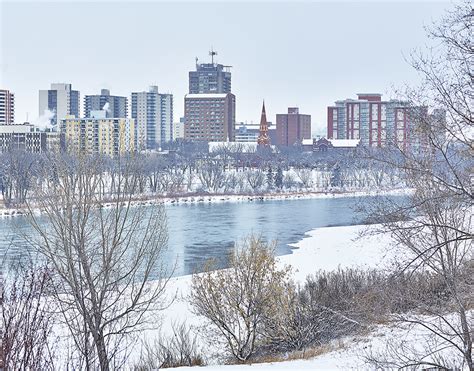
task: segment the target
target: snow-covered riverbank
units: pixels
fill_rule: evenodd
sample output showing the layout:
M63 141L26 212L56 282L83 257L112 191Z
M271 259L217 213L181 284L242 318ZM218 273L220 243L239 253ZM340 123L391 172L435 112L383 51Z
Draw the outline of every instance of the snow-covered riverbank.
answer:
M295 281L301 283L310 275L320 270L332 270L349 267L390 269L398 258L392 238L386 235L361 235L369 226L354 226L332 227L315 229L307 233L305 238L293 245L296 249L291 254L278 257L279 265L290 265L294 272ZM421 349L433 339L433 334L423 326L409 325L402 325L395 327L383 324L372 327L367 334L347 337L334 342L324 347L319 355L305 359L278 362L237 365L215 365L211 357L209 366L198 368L207 371L222 371L269 370L350 370L374 369L373 365L367 363L367 357L385 351L389 344L410 344ZM177 299L163 314L162 334L167 335L172 334L171 324L186 321L187 325L197 328L202 325L202 320L194 315L186 300L190 290L191 276L182 276L171 281L168 291L177 293ZM451 346L447 345L440 353L455 362L459 361L458 355L454 355ZM143 339L152 339L157 333L150 332L143 334ZM197 368L181 367L175 370L194 370ZM470 311L470 318L474 322L474 311ZM205 340L198 338L201 343Z
M170 306L160 312L156 322L156 328L140 332L138 341L128 348L129 357L128 362L130 366L138 361L142 347L145 343L152 344L155 339L173 336L173 325L184 323L198 333L197 342L198 346L205 346L208 366L198 368L207 371L244 371L249 369L258 371L263 370L302 370L373 369L367 362L366 358L369 354L383 351L389 342L406 341L417 345L425 343L431 335L420 326L400 327L395 328L388 325L374 325L364 334L340 339L324 347L318 355L307 359L283 360L279 362L239 365L220 365L218 350L215 345L207 343L197 330L204 325L203 319L194 314L187 300L190 293L192 275L171 278L166 289L166 294L169 300L174 299ZM278 265L283 266L291 266L295 282L303 283L307 276L321 270L329 271L349 267L390 269L399 257L392 239L386 235L371 235L362 233L375 226L356 225L320 228L308 232L303 239L293 245L293 254L278 256ZM63 328L63 340L67 343L68 335ZM181 367L176 370L195 370L197 368ZM448 356L451 350L447 346L445 351ZM157 327L161 322L161 328Z
M392 189L355 191L347 190L343 191L299 192L268 193L256 194L251 194L203 195L172 196L152 197L145 197L134 200L133 203L137 205L149 205L161 203L167 205L179 205L207 203L238 202L253 202L260 201L283 200L308 199L323 198L358 197L368 196L387 195L398 196L410 194L411 190L404 188L396 188ZM4 218L20 216L24 216L28 214L28 209L24 208L0 208L0 218ZM34 209L34 211L40 213L40 209Z
M292 254L280 256L278 260L280 265L290 265L293 269L295 281L302 283L308 275L313 274L319 270L331 270L348 267L381 268L389 268L393 261L394 255L389 248L391 241L389 237L364 236L360 238L360 234L367 226L341 226L315 229L307 233L305 238L293 245L295 249ZM166 336L172 334L172 324L185 322L189 326L196 328L202 325L202 319L192 313L192 309L186 300L190 292L191 275L172 278L167 289L169 295L176 295L176 300L162 314L162 325L161 334ZM260 365L264 370L268 367L274 368L294 369L307 368L311 369L320 368L312 361L301 360L272 365ZM344 367L335 351L333 358L325 359L323 368L331 368ZM151 330L144 333L141 338L151 342L160 332ZM250 366L219 366L231 370L240 370ZM218 366L208 366L209 370L215 370ZM353 365L354 359L347 359ZM205 339L198 338L201 343Z

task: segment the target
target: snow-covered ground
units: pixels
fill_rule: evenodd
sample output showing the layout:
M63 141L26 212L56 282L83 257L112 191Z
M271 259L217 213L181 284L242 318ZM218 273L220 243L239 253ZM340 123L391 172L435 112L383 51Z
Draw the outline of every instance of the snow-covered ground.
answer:
M388 268L392 263L394 256L389 248L390 242L390 237L374 236L368 236L360 237L360 233L365 230L367 226L344 226L338 227L319 228L309 232L300 242L293 244L294 250L289 254L277 257L281 266L290 265L293 271L293 276L296 282L303 282L309 274L313 274L320 270L334 270L339 267ZM173 322L186 320L188 325L199 325L201 320L192 314L191 309L186 302L186 297L189 293L191 275L174 278L170 280L167 290L170 294L177 293L177 299L163 314L163 329L166 334L168 325L170 330Z
M361 235L369 226L341 226L315 229L307 233L303 239L293 245L294 249L292 254L277 257L280 266L291 265L295 282L303 282L307 276L321 270L332 270L349 267L388 269L395 263L396 253L390 236ZM204 340L198 330L197 346L205 346L207 362L211 365L192 369L211 371L269 370L298 370L375 369L365 360L368 355L378 353L386 349L387 344L396 344L408 340L408 343L419 347L426 343L428 336L427 331L415 326L403 328L386 325L378 325L368 330L367 334L347 337L325 346L324 351L312 358L268 363L260 363L240 365L218 365L218 349ZM149 329L140 333L138 342L128 348L129 357L128 362L131 366L139 361L142 343L146 342L150 344L160 336L169 337L173 335L173 325L183 323L195 330L203 325L203 320L193 313L187 299L190 292L191 275L172 278L169 282L166 291L168 299L175 298L171 305L160 313L160 317L161 329ZM445 350L449 356L454 358L451 347ZM190 367L180 367L175 370L190 370ZM65 331L62 341L67 342L68 337ZM474 311L471 311L471 320L474 324Z
M360 233L367 227L363 226L342 226L316 229L307 233L306 237L292 246L296 249L291 254L278 257L279 265L288 265L292 267L295 281L303 282L307 275L313 274L319 270L333 270L341 267L388 268L393 260L394 255L389 252L390 238L384 237L367 236L360 238ZM170 295L177 295L176 300L162 314L162 335L172 335L172 324L185 322L189 326L197 328L202 324L202 319L194 315L186 299L190 289L191 275L171 279L167 290ZM364 340L355 338L347 341L355 343L344 350L336 350L311 360L301 360L258 365L258 369L316 369L346 368L351 365L360 364L358 347L352 345L359 344L365 346ZM214 370L215 369L234 370L248 369L248 365L234 366L208 366L204 369ZM158 335L158 331L146 331L142 338L152 342L154 337Z
M332 270L349 267L388 269L395 263L396 255L390 236L376 236L364 234L361 238L361 233L371 226L345 226L315 229L307 233L305 238L292 246L296 249L291 254L278 257L279 265L288 265L292 267L295 281L303 282L307 276L321 270ZM258 363L250 365L221 365L213 364L212 355L209 360L211 364L200 369L207 371L215 371L266 370L299 370L374 369L374 366L367 363L367 357L371 354L377 354L384 351L389 343L393 346L399 344L414 344L415 348L423 347L428 338L432 338L428 331L419 326L392 327L387 325L379 325L373 327L368 334L349 337L337 341L327 346L323 353L313 358L269 363ZM202 320L193 314L186 298L189 293L191 276L176 277L170 282L169 293L177 294L177 299L163 314L162 335L172 335L172 323L181 323L185 320L187 325L197 328L202 324ZM143 338L150 340L157 335L156 331L143 334ZM443 353L453 359L452 348L447 348ZM176 370L191 370L188 366ZM471 320L474 321L474 312L471 312ZM198 337L199 342L204 341Z

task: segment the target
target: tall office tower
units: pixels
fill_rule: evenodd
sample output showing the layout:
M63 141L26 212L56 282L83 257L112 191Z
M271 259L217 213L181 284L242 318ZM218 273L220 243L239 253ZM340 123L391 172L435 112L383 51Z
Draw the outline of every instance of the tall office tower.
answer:
M184 135L185 139L195 141L234 141L235 115L235 96L229 93L227 94L189 94L185 96L185 130Z
M279 145L290 146L303 141L303 139L311 139L311 115L304 114L300 114L298 107L288 107L288 114L276 114L276 126L277 144Z
M57 124L60 120L72 115L79 118L80 112L80 96L79 91L72 90L72 84L56 83L52 83L50 90L39 90L39 116L44 115L46 110L53 112L53 117L51 121L53 125Z
M397 100L382 101L382 94L358 94L358 99L349 99L336 101L334 106L329 106L327 110L327 126L329 139L360 139L361 144L365 146L380 147L384 147L390 144L400 144L405 147L407 144L412 131L412 124L409 115L410 108L408 102Z
M4 89L0 89L0 125L10 125L14 124L14 94L8 90Z
M86 95L84 99L84 115L86 118L91 117L91 111L97 111L105 109L106 113L106 117L113 118L126 118L128 114L128 101L126 97L120 96L116 96L110 95L110 91L107 89L101 89L100 95Z
M196 71L189 71L189 93L185 97L185 125L184 136L187 140L210 141L235 141L235 106L236 98L231 92L231 73L229 70L230 66L214 63L214 57L218 53L212 50L210 51L211 63L206 63L198 64L196 58Z
M137 150L152 149L158 148L165 143L172 140L173 108L173 94L160 94L157 86L150 86L149 91L137 92L132 92L131 116L135 121L136 130Z
M189 71L189 94L200 94L209 93L222 94L231 93L231 73L229 70L230 66L225 66L221 64L214 63L214 57L218 52L212 51L209 53L212 58L211 63L206 63L198 64L196 58L196 71Z

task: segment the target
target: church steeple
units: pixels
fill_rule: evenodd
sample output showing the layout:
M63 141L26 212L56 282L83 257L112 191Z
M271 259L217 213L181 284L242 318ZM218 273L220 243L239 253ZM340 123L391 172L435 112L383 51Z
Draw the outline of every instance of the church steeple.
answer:
M270 139L268 135L268 125L266 117L265 105L263 100L263 103L261 117L260 123L259 136L257 142L259 146L266 146L270 145Z

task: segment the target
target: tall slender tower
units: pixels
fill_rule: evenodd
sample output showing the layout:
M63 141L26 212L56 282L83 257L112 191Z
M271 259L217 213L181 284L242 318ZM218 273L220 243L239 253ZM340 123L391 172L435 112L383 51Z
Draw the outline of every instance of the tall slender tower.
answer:
M266 116L264 101L263 103L261 116L260 125L259 136L257 142L259 146L269 146L270 144L270 139L268 135L268 126Z

